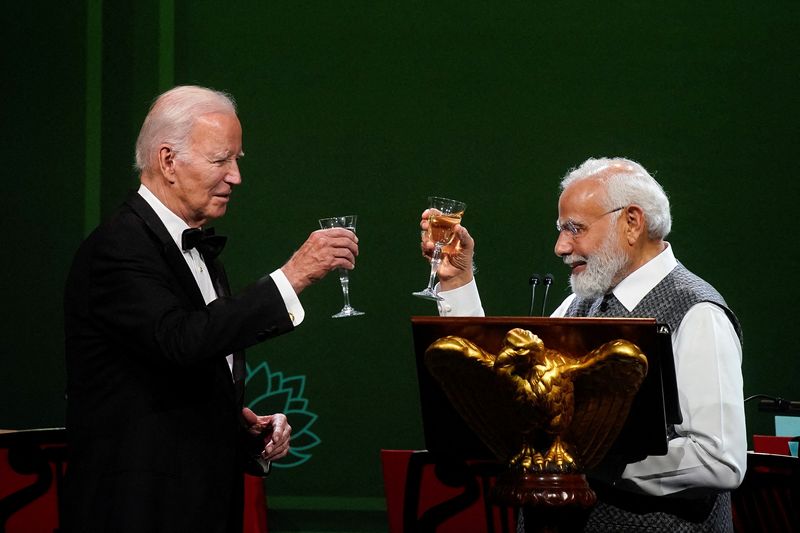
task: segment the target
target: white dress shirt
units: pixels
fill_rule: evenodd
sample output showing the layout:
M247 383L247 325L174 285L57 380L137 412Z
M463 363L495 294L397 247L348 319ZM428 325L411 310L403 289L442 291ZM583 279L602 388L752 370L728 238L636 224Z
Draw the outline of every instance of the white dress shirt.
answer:
M674 427L678 437L670 440L667 454L663 456L650 456L639 462L627 465L617 486L660 496L692 489L733 489L741 483L746 467L746 437L741 366L742 356L741 345L732 324L723 310L714 304L703 302L691 307L676 330L672 332L672 341L683 423ZM611 292L629 312L678 264L668 244L663 252L625 278ZM475 280L455 290L438 293L446 300L438 303L442 316L484 316ZM550 316L563 317L574 298L573 293Z
M190 228L188 224L164 205L145 185L141 184L137 192L153 209L166 228L184 257L197 283L207 305L218 298L207 268L202 256L196 248L188 250L182 250L182 237L183 231ZM269 275L275 283L283 299L290 317L294 326L298 326L304 320L304 310L289 281L280 269L276 269ZM231 353L227 358L229 366L232 371L233 357Z

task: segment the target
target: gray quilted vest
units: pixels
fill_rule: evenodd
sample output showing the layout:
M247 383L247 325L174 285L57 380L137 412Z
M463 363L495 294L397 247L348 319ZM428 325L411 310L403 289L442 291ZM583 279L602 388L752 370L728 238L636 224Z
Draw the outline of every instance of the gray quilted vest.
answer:
M630 531L669 531L673 533L733 533L733 526L729 492L724 492L696 500L677 498L663 498L635 494L607 487L604 492L598 492L599 503L593 508L583 531L592 533ZM593 317L654 318L660 323L667 324L673 332L677 330L684 316L693 305L703 302L710 302L723 309L731 322L741 342L742 334L739 322L722 297L713 287L678 263L674 269L642 299L630 313L611 293L596 299L574 299L565 316L576 317Z
M741 342L742 332L738 319L728 307L723 298L711 285L685 268L679 263L674 269L642 299L630 313L611 293L595 299L574 298L566 313L566 317L592 317L655 318L658 322L668 324L672 332L676 331L686 313L693 306L702 302L710 302L723 309L731 322Z

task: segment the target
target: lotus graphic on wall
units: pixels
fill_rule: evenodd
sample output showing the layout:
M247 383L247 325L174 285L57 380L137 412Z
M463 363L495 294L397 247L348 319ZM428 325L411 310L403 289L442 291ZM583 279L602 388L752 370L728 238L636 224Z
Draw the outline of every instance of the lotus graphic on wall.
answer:
M306 375L286 376L281 372L272 372L265 361L252 369L247 365L246 389L248 398L253 399L246 405L257 414L266 414L280 412L286 415L292 428L289 454L273 464L273 468L287 468L296 467L308 461L312 456L310 450L322 442L310 428L319 417L308 409L308 401L304 396Z

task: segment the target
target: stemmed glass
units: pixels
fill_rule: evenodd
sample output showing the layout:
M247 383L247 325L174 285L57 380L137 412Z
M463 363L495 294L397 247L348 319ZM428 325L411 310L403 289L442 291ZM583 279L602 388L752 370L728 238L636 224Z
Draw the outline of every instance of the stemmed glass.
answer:
M349 296L349 277L348 270L343 268L338 268L339 278L343 293L344 301L344 306L340 311L332 316L332 318L338 318L363 315L366 313L356 310L351 306ZM336 228L339 227L347 229L355 233L357 220L357 215L348 215L346 216L338 216L319 219L319 224L322 229Z
M444 300L434 290L434 283L441 261L442 248L452 242L455 235L453 227L460 222L466 207L465 203L460 201L441 197L429 197L429 214L427 236L435 244L430 266L430 273L427 287L421 291L411 293L415 296L431 300Z

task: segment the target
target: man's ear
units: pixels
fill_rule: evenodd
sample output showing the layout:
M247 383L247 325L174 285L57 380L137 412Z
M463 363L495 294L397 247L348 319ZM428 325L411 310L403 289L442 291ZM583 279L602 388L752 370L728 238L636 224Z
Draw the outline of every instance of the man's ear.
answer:
M638 241L642 235L647 233L647 231L645 215L641 207L635 204L631 204L624 209L623 214L625 218L626 236L629 244L632 245Z
M161 144L158 153L159 166L162 174L170 183L174 183L175 179L174 175L175 173L175 158L176 154L171 145L165 144Z

